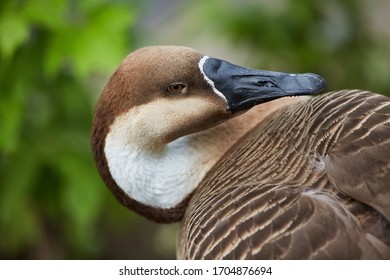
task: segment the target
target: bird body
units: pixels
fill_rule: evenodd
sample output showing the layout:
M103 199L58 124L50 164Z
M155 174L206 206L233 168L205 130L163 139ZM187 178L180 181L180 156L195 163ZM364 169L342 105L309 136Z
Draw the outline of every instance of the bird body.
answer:
M390 231L388 206L390 199L390 118L390 100L382 96L362 91L345 90L329 93L290 105L276 112L245 135L210 172L191 198L181 229L180 238L181 242L179 255L183 258L206 259L216 258L239 259L350 259L361 258L365 259L390 258Z
M324 88L326 82L315 74L291 74L243 68L218 59L211 58L189 48L164 46L143 48L129 55L111 78L97 104L92 131L92 148L97 167L103 179L114 195L123 205L156 222L181 222L177 250L179 258L190 259L390 259L390 98L360 90L346 90L310 97Z

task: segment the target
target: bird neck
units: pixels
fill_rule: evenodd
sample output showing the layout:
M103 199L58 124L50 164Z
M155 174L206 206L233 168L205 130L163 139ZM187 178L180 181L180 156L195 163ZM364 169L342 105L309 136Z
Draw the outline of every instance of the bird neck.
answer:
M207 173L226 152L235 143L247 132L276 110L292 102L297 102L292 98L287 102L283 99L256 107L242 115L231 119L212 128L179 138L157 149L149 150L133 144L123 137L118 137L111 131L106 138L104 150L110 173L115 182L129 197L144 205L154 208L165 209L171 209L182 203L195 190Z

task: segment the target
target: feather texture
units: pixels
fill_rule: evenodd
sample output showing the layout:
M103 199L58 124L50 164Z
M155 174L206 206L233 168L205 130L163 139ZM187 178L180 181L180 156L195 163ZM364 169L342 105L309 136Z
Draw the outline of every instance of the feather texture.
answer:
M189 259L390 259L390 98L363 91L344 90L325 94L286 107L273 114L253 129L226 153L207 175L190 200L180 229L178 254L180 258Z

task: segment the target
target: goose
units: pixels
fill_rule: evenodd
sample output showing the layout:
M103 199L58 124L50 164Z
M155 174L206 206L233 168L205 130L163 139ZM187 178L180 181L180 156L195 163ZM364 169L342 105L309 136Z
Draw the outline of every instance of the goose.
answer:
M244 68L221 59L210 57L190 48L177 46L151 46L141 48L129 54L109 80L97 103L92 126L91 145L97 168L105 183L119 202L131 210L153 221L160 223L180 222L177 245L177 259L390 259L390 98L378 94L361 90L343 90L319 94L326 86L325 80L315 73L293 74Z

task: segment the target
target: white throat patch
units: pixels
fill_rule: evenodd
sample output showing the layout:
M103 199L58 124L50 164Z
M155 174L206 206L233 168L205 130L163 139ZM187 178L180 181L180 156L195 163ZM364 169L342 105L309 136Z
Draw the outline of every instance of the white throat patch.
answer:
M134 115L131 111L117 118L107 135L104 150L110 172L117 185L133 199L145 205L165 209L174 207L186 198L198 185L208 170L206 162L211 158L210 153L203 153L190 145L189 136L182 137L168 144L162 151L156 152L150 152L141 148L135 143L130 143L132 137L131 133L138 130Z

